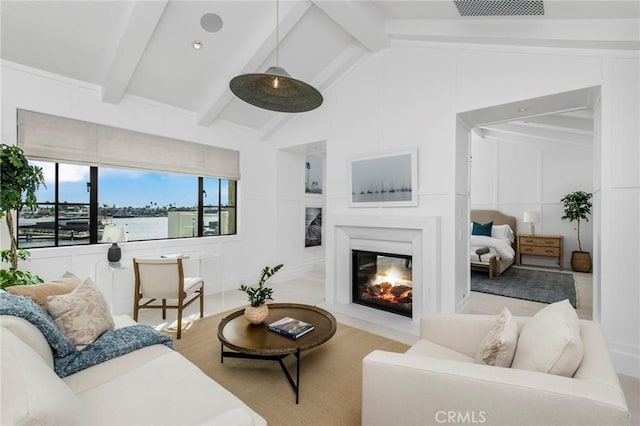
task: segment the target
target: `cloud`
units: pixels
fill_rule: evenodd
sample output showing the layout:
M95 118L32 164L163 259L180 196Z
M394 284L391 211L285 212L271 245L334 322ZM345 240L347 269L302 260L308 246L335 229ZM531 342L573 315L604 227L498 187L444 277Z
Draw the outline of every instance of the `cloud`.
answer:
M59 183L68 182L87 182L89 179L89 166L84 166L68 164L60 164L59 171ZM55 163L34 161L30 163L42 168L46 183L51 183L55 182Z

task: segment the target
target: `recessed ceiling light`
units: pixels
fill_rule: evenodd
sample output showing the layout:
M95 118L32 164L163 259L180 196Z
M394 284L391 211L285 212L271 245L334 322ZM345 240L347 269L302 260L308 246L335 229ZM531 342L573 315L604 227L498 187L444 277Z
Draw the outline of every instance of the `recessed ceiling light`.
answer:
M199 41L193 41L192 45L194 49L198 50L202 48L203 46L201 42Z

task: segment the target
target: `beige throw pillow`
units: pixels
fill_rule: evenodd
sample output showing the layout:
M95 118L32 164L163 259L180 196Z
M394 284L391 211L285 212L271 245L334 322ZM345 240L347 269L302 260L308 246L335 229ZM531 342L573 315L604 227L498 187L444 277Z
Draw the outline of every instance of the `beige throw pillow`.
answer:
M55 280L46 283L33 285L26 285L12 286L7 288L8 292L15 295L29 296L39 305L44 309L47 301L47 297L56 295L67 294L74 290L82 281L79 277L67 271L63 276Z
M495 322L483 339L476 353L474 361L476 363L509 368L512 363L518 340L518 328L517 323L508 309L505 307L497 317Z
M114 328L114 324L108 304L99 290L89 278L88 278L72 292L68 294L48 297L46 308L60 330L78 349L82 349L93 342L103 333Z
M514 368L541 372L564 376L572 377L582 361L583 353L583 346L580 334L580 326L578 316L567 299L554 303L542 309L528 321L521 331L512 366Z

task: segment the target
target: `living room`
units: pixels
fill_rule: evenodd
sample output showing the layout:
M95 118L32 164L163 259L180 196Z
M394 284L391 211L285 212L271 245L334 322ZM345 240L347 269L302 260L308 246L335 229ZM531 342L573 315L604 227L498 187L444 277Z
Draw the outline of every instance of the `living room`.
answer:
M263 111L234 99L228 88L229 79L243 72L260 72L275 62L276 32L270 1L233 6L230 2L198 2L193 32L182 38L188 45L165 62L155 62L144 55L158 52L166 41L151 34L171 38L169 13L180 7L172 1L157 11L137 15L132 4L117 8L101 1L97 13L89 3L53 2L48 6L27 2L2 2L2 142L17 144L17 109L239 151L237 235L121 243L123 264L135 257L157 256L168 253L211 254L219 256L221 267L205 278L208 294L234 290L243 282L252 282L263 265L285 264L280 280L292 280L321 269L328 284L341 280L340 242L350 227L422 229L424 260L422 280L426 287L423 312L456 313L469 296L467 243L469 222L469 124L459 117L465 112L598 86L601 95L594 109L595 132L593 153L594 195L593 238L593 317L602 325L617 373L640 378L640 290L639 239L640 193L638 108L639 73L638 8L634 2L577 2L571 10L562 2L546 1L551 18L493 19L451 17L428 18L442 2L406 2L394 8L391 2L318 2L281 2L281 63L293 76L317 84L325 100L319 109L296 115ZM350 203L350 162L357 158L400 151L415 148L417 165L417 205L406 207L352 207ZM106 263L106 244L31 249L31 261L20 265L50 281L70 271L79 276L95 278L98 265ZM323 246L304 249L304 212L310 201L304 192L304 163L306 154L319 154L325 159L324 195L314 205L323 207ZM219 52L209 49L228 28L234 30L244 54L222 60ZM79 22L88 27L110 24L121 31L87 32L85 45L64 31ZM220 33L209 33L199 28L202 12L218 12L226 22ZM224 17L251 15L252 7L270 19L251 21L255 36L236 29L242 25ZM154 70L181 66L170 62L194 63L211 72L182 70L180 76L156 76ZM323 38L307 34L315 29L332 35L328 52L321 49ZM127 28L145 24L148 46L143 36L127 35ZM338 289L325 291L326 301L341 304ZM132 70L124 77L109 72L114 65ZM2 226L1 248L8 247L8 233ZM202 49L195 51L190 44L196 37L202 40ZM117 56L136 50L134 62ZM162 92L163 83L171 83L172 93ZM225 39L230 56L234 41ZM312 71L302 65L319 62ZM227 64L215 74L217 63Z

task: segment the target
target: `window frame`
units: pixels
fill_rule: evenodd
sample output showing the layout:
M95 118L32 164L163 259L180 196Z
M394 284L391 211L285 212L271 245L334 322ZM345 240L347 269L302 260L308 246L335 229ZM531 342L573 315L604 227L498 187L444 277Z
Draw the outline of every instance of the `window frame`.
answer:
M89 193L89 203L72 203L60 202L59 173L60 164L74 164L51 160L36 160L55 164L55 180L54 185L55 193L53 202L37 202L37 206L52 206L54 214L54 236L52 245L33 247L20 247L22 239L18 238L18 247L30 250L45 248L84 246L99 244L107 244L98 241L98 232L100 227L99 216L99 172L100 166L89 166L89 180L86 185ZM224 177L199 176L189 175L197 178L198 191L197 204L197 235L161 238L154 238L139 240L129 240L138 242L149 241L160 241L187 238L218 237L238 235L237 222L237 214L238 202L237 198L238 180ZM89 207L89 243L75 244L60 244L59 221L60 210L63 205L80 205ZM218 233L214 235L204 235L204 179L216 179L218 186L218 195L217 204L212 206L217 207L218 225ZM233 198L234 206L222 205L222 181L234 182L233 188L234 192ZM222 210L233 212L234 233L222 233ZM18 236L20 232L20 224L21 214L17 211L16 220L16 225ZM168 171L153 170L152 172L174 174ZM141 170L127 167L130 170ZM206 207L212 207L209 203ZM110 166L102 166L108 168Z

